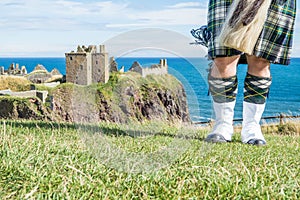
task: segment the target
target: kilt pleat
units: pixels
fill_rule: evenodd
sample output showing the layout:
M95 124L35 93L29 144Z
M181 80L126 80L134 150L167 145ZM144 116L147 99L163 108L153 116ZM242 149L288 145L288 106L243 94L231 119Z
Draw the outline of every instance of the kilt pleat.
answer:
M290 59L293 41L294 26L296 15L296 0L272 0L271 5L268 11L268 15L261 33L257 41L252 54L258 57L264 58L272 63L286 65L290 64ZM243 52L223 46L218 43L218 38L233 0L210 0L208 8L208 31L212 32L212 37L208 44L208 54L211 59L218 57L238 55L243 54Z

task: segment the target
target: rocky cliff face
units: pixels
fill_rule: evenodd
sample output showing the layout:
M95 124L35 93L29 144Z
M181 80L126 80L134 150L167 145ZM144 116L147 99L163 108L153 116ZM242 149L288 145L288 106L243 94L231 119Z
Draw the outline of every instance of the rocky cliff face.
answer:
M127 73L126 75L118 74L113 74L108 83L83 87L71 84L63 84L55 88L52 92L52 100L51 109L46 109L38 100L10 101L4 99L12 97L4 97L0 102L0 118L10 118L15 119L19 118L26 119L33 119L72 122L95 122L104 121L124 123L133 120L143 121L146 120L159 120L175 122L190 122L186 96L184 89L180 82L171 75L155 76L148 76L144 78L135 73Z
M123 123L132 120L136 120L140 121L157 119L167 121L177 121L188 122L190 121L185 91L180 82L172 76L168 75L160 76L149 76L145 79L134 73L123 75L116 74L111 77L109 83L97 86L82 87L67 85L60 86L53 92L53 110L57 115L61 116L64 121L77 122L89 122L106 121Z
M1 97L0 98L0 119L21 119L42 120L54 120L54 118L52 118L51 113L47 108L43 106L41 101L37 98L23 98L13 97L3 96Z

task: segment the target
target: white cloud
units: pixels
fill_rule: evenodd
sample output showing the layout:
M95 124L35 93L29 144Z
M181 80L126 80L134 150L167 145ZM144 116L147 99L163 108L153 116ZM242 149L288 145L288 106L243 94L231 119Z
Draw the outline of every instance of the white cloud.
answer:
M117 34L139 28L144 28L155 27L178 31L178 26L188 34L189 30L206 19L206 8L201 8L200 4L196 2L179 3L172 6L161 6L154 9L140 9L132 2L125 0L113 1L75 0L0 0L0 6L3 12L0 12L0 30L0 42L2 46L0 50L0 54L5 55L22 53L25 49L36 53L35 46L43 52L55 51L56 47L65 45L67 50L73 45L82 44L97 44L108 39Z
M124 28L147 26L166 26L181 25L196 24L201 21L205 20L206 10L200 7L200 2L190 2L175 4L175 5L160 9L147 11L130 8L128 3L108 1L93 2L87 1L85 2L65 0L58 0L54 1L46 0L42 1L38 0L33 0L9 1L5 0L0 2L0 6L5 7L4 12L0 12L0 18L2 21L0 28L14 30L63 30L81 30L79 29L94 30L119 27Z
M62 27L62 30L77 30L91 28L90 24L98 24L105 28L103 24L119 18L118 14L123 12L123 11L128 5L123 3L113 3L112 1L90 2L77 2L65 0L58 0L54 1L46 0L42 1L36 0L19 1L18 4L4 0L0 2L0 6L4 7L3 12L0 13L0 19L5 22L0 24L0 28L12 30L26 30L30 29L49 30L58 30ZM96 29L102 28L99 26L93 29Z
M191 8L200 7L202 4L199 2L183 2L185 3L180 3L170 6L167 7L173 9L184 8Z
M114 1L110 0L32 0L1 0L0 3L1 10L0 15L0 42L1 46L0 53L9 51L27 49L26 46L36 43L49 49L55 49L55 46L68 45L79 44L98 43L120 33L140 28L159 28L171 30L183 33L189 36L189 30L205 24L207 15L207 0L192 1L176 1L173 5L163 2L158 6L152 6L159 1L154 1L144 6L142 2L125 0L118 0ZM295 29L296 31L294 43L295 48L294 55L300 52L297 47L299 43L298 35L299 17L298 17ZM19 49L14 45L18 41ZM146 7L151 4L151 8Z

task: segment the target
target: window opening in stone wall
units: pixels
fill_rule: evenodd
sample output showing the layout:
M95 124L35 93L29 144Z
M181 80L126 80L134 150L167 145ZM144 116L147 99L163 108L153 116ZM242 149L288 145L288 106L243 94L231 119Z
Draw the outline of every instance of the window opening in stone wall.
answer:
M80 70L83 70L83 65L80 65Z

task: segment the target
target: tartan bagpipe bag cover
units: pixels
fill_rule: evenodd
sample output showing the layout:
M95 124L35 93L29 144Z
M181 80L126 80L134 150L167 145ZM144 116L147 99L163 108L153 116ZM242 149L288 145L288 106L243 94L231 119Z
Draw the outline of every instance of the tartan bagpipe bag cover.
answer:
M220 45L236 49L245 53L251 55L261 32L263 28L268 12L271 2L271 0L234 0L229 11L228 16L222 28L219 38Z

